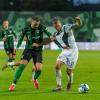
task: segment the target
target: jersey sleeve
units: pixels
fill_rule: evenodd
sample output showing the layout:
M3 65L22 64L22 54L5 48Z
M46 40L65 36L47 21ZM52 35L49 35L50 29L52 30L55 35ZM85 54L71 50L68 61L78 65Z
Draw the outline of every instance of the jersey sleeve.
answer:
M73 28L74 26L75 28L75 24L68 24L64 25L64 27L66 32L67 32Z
M26 29L23 29L22 32L22 34L21 34L17 44L17 48L19 48L22 43L24 37L26 32Z
M4 32L2 29L0 32L0 38L3 39L5 37Z
M13 34L16 39L17 37L15 30L12 30L12 34Z
M52 34L48 31L46 27L43 26L42 29L43 27L43 32L48 36L50 37Z

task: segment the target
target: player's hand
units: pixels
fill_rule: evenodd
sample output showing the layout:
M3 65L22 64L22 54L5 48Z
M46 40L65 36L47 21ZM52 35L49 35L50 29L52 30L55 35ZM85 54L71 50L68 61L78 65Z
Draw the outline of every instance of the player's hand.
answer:
M33 43L33 47L38 47L41 46L37 43Z
M82 25L82 21L81 21L80 17L75 17L75 23L77 27L81 26Z
M55 39L55 37L54 36L50 36L50 38L53 42Z
M5 42L6 40L5 36L2 40Z

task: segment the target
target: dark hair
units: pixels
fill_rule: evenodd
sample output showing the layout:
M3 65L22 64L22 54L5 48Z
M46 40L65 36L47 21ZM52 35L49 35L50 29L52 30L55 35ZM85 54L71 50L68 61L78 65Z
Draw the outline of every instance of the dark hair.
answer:
M9 21L6 19L4 19L2 22Z
M57 17L54 17L52 21L52 23L56 24L59 20L60 21Z
M39 17L35 16L34 17L33 15L32 20L38 21L36 22L40 21Z

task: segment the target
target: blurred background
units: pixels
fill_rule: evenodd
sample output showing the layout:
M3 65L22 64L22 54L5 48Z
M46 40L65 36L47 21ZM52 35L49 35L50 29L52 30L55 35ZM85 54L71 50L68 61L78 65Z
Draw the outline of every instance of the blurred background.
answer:
M48 30L53 34L55 30L54 29L51 22L53 17L57 16L61 20L63 24L70 23L72 23L74 18L77 16L79 16L80 17L82 21L82 25L78 28L74 28L74 34L77 42L80 48L81 45L82 45L82 48L92 48L90 47L96 48L100 47L100 4L100 0L0 0L0 30L2 27L2 22L4 19L8 19L10 23L10 27L14 28L14 31L15 29L17 35L19 35L21 31L25 26L26 25L30 23L31 17L35 15L39 16L43 24L48 27ZM87 44L79 44L79 42L84 43L86 43ZM94 43L95 44L90 44L90 43ZM99 44L97 44L98 42Z
M8 19L10 23L10 27L14 28L17 34L19 34L21 31L25 26L25 25L29 24L32 16L36 15L41 19L42 23L48 27L49 30L53 35L54 31L54 30L52 26L52 18L56 16L61 20L63 24L70 23L72 23L75 16L79 16L80 17L82 21L82 25L78 28L75 28L74 30L74 34L77 42L95 42L100 41L100 32L99 34L100 30L100 11L87 11L89 12L85 11L84 12L80 11L44 11L46 12L42 11L20 11L22 12L16 11L0 11L0 28L2 28L2 22L4 19Z
M32 10L30 11L35 10L47 10L45 11L50 10L55 10L59 11L60 9L60 11L64 10L62 11L71 10L81 10L79 9L84 10L100 10L100 0L0 0L0 9L3 10L17 10L15 11L22 10Z

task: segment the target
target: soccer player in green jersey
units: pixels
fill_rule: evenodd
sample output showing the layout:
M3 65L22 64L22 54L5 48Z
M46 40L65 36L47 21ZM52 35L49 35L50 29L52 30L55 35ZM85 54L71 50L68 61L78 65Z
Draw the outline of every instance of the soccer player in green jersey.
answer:
M43 36L44 32L49 38L51 35L51 33L47 31L46 27L44 26L40 23L40 19L37 17L33 17L31 23L32 24L28 26L23 29L22 34L19 39L17 46L17 48L19 48L23 40L24 36L26 36L26 46L21 58L20 64L17 71L16 71L13 82L9 88L10 91L14 91L15 89L16 84L18 81L23 71L30 60L32 58L33 58L33 62L35 66L35 71L33 73L33 81L35 88L39 88L39 86L37 78L40 76L42 68L42 50L43 46L35 47L34 48L33 43L41 43L43 40Z
M73 83L73 72L75 68L78 58L78 50L75 40L72 29L74 27L79 27L81 25L81 21L79 17L75 17L75 22L74 22L70 24L70 23L64 25L63 26L61 22L58 18L54 18L53 21L53 27L57 30L54 33L53 38L52 36L52 40L48 39L46 41L46 38L44 42L40 44L34 43L33 45L37 47L38 47L44 44L45 42L45 45L48 41L48 43L52 41L53 41L57 44L59 48L62 48L62 52L59 55L56 61L56 64L55 69L56 75L57 87L52 90L55 92L57 92L62 90L62 84L61 79L62 79L61 75L62 77L61 71L62 65L66 64L64 65L66 65L66 70L68 77L68 82L66 86L66 90L68 91L70 90Z
M9 26L9 21L8 20L4 20L3 23L2 27L3 25L3 27L1 31L1 36L0 34L1 37L4 42L4 48L6 52L6 53L8 56L9 57L8 62L12 62L15 58L15 54L14 45L14 36L16 40L17 38L15 31L11 28Z

